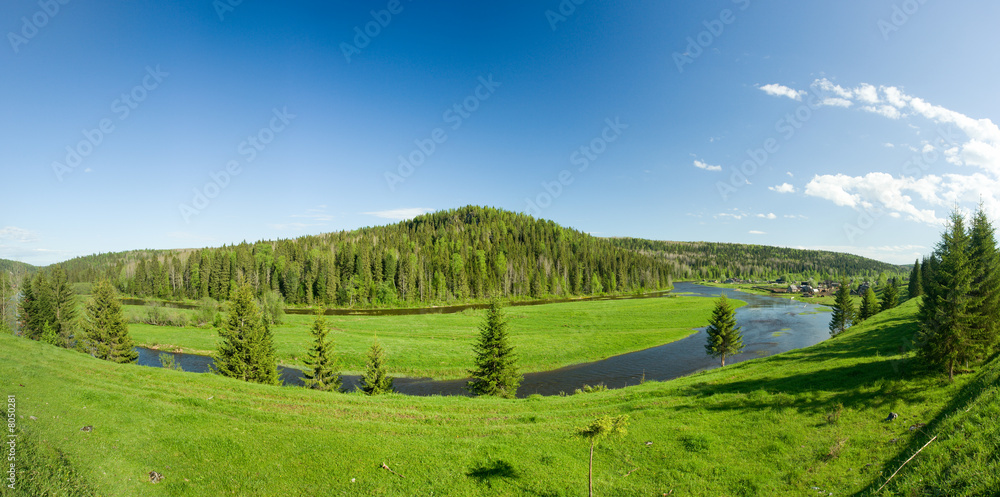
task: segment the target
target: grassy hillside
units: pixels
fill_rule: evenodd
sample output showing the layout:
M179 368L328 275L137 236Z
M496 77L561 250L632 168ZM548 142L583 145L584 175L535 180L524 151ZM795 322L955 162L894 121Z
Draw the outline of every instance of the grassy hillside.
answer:
M602 443L595 456L595 487L599 495L798 495L867 493L875 489L907 458L936 433L942 443L917 456L883 492L935 487L957 495L985 494L996 487L996 424L990 425L998 409L996 362L951 384L940 376L921 373L909 353L898 352L915 327L915 301L881 314L840 337L806 349L739 364L664 383L651 382L621 390L573 396L507 400L392 396L376 398L253 385L219 377L104 363L70 351L9 336L0 336L0 388L17 398L18 424L32 440L34 452L59 463L46 472L75 475L70 484L110 495L582 495L586 490L586 444L570 435L598 415L628 414L632 420L627 437ZM20 481L28 482L41 467L21 467ZM161 472L165 480L154 485L147 480L149 471ZM883 421L891 410L901 415L895 422ZM399 474L382 469L383 462ZM20 495L33 495L26 486Z
M694 333L696 328L706 326L714 304L714 299L699 297L664 298L561 303L507 308L505 314L509 321L512 340L523 372L543 371L578 363L594 361L675 341ZM343 372L363 372L367 352L376 334L388 355L390 372L395 375L443 378L463 378L472 366L472 350L485 311L468 310L460 313L398 316L327 316L327 322L333 329L330 335L335 343L335 357ZM220 340L217 330L209 328L160 326L131 324L130 331L137 344L204 354L212 354ZM301 366L313 339L309 331L315 317L300 315L286 315L284 324L273 328L279 362L286 365ZM143 307L127 306L128 313L143 313ZM170 310L177 313L194 311Z

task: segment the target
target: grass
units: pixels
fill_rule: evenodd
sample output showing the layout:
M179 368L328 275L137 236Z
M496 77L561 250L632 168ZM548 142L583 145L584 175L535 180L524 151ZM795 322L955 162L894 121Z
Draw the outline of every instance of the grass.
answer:
M703 296L647 299L576 302L505 308L505 313L510 322L511 338L519 357L519 364L523 372L543 371L578 363L594 361L675 341L694 333L695 329L707 325L715 300ZM327 316L327 323L334 329L329 336L334 340L336 360L344 372L361 372L364 367L366 353L376 335L387 351L391 372L395 375L439 378L461 378L472 365L472 349L485 310L468 310L460 313L399 316ZM157 326L131 323L130 332L137 344L172 350L181 349L186 352L209 354L215 349L220 337L213 328ZM285 365L302 367L312 339L309 330L315 317L307 315L285 315L285 323L273 329L279 362ZM138 313L137 309L125 309L131 314Z
M881 494L940 491L950 495L995 494L997 478L998 361L949 383L943 374L923 372L911 352L898 353L915 329L916 302L908 302L819 345L673 380L580 395L505 400L453 397L370 397L247 384L215 376L101 362L78 353L6 335L0 336L0 390L17 396L19 423L41 450L59 454L78 476L77 486L106 495L579 495L586 491L587 445L572 434L600 415L630 416L629 436L600 445L595 456L595 490L598 495L820 495L869 494L934 434L940 438L905 467ZM156 485L148 481L149 471L161 472L165 479ZM896 421L884 421L890 411L900 414Z

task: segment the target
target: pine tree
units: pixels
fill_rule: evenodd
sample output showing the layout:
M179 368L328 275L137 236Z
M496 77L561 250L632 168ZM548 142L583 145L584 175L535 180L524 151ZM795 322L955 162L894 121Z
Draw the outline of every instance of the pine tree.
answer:
M893 278L885 289L884 288L880 305L880 309L884 311L895 307L898 305L899 297L899 287L896 278Z
M95 357L118 363L135 363L138 356L128 330L128 324L123 312L115 290L111 283L105 279L94 285L92 298L86 305L86 319L84 325L86 340L82 348Z
M858 314L858 322L864 321L871 317L875 316L880 310L878 300L871 286L869 286L864 293L862 299Z
M968 256L970 240L962 217L957 211L952 213L948 227L943 234L934 254L924 268L931 267L930 278L924 285L925 296L921 303L920 313L921 321L918 337L921 357L930 364L945 368L951 381L954 377L955 366L969 359L973 350L970 346L972 322L972 316L970 310L972 275Z
M853 324L855 317L855 311L854 304L851 298L849 282L846 279L841 281L840 285L835 295L835 302L829 327L832 336L837 336L842 333Z
M367 362L365 371L360 381L361 390L368 395L376 395L393 392L393 379L387 375L385 352L376 339L369 351L367 355Z
M923 294L921 282L921 268L919 259L916 259L914 265L913 270L912 270L908 284L908 293L907 298L914 298Z
M305 361L310 369L305 372L304 382L306 387L323 391L338 391L341 387L341 377L334 369L334 362L331 356L333 349L333 342L327 340L329 329L323 314L326 310L321 308L318 313L311 329L314 342Z
M993 228L981 206L980 206L973 219L970 229L970 249L969 254L972 277L969 309L972 316L971 346L975 349L972 355L981 360L991 353L1000 343L1000 273L1000 260Z
M244 284L235 293L231 303L228 317L220 332L223 340L213 357L215 371L224 376L240 379L245 381L273 385L280 384L276 366L276 360L272 334L259 309L251 286Z
M473 379L467 383L467 388L472 394L514 398L523 377L518 371L517 360L513 347L509 342L508 324L504 318L499 300L493 299L490 303L483 322L480 327L480 335L474 348L475 356L475 368L469 372Z
M62 268L58 266L52 272L52 311L54 315L54 327L59 339L58 345L70 348L75 337L75 330L77 313L75 296L69 286L66 274Z
M721 366L725 366L726 357L738 354L745 346L742 340L741 328L736 326L735 311L723 293L717 302L708 326L706 330L707 340L705 347L707 354L713 357L721 358Z

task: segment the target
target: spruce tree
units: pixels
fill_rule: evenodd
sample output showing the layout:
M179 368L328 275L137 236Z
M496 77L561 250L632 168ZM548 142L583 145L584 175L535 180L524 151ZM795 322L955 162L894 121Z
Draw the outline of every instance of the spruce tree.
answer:
M706 330L707 340L705 347L707 354L716 358L721 358L721 366L725 366L726 357L737 354L745 347L742 338L741 328L736 326L735 309L730 305L726 297L723 293L717 302L708 326Z
M921 268L919 259L916 259L914 265L913 270L912 270L908 284L908 293L907 298L913 298L922 295L921 274Z
M475 356L474 369L469 371L473 379L467 383L467 389L474 394L510 398L514 398L523 377L518 371L517 360L513 347L509 342L508 324L504 317L499 300L493 299L490 303L483 322L480 327L480 335L474 348Z
M86 306L86 319L84 325L86 337L83 349L95 357L118 363L135 363L138 356L128 330L128 324L123 312L115 290L111 283L106 280L102 280L93 287L93 296Z
M829 327L832 336L837 336L843 332L854 323L855 315L855 308L850 293L850 283L845 279L841 283L835 295L835 303L833 308L831 321Z
M235 291L226 322L219 332L223 340L213 357L215 371L224 376L240 379L244 381L273 385L280 384L277 368L272 334L259 309L251 286L244 284Z
M878 300L871 286L869 286L864 293L858 314L858 322L864 321L880 312Z
M899 287L896 278L893 278L883 292L880 305L880 309L884 311L895 307L898 305L899 297Z
M971 346L973 316L970 309L970 295L973 276L969 259L970 240L961 215L956 211L951 214L949 225L929 262L932 269L929 280L924 287L925 296L921 303L920 313L921 321L918 337L920 345L920 354L927 363L947 369L950 381L954 378L955 366L969 359L974 350Z
M1000 269L1000 255L997 248L994 230L981 205L973 218L970 230L970 249L969 254L972 277L970 296L970 312L972 316L972 338L973 355L978 359L982 359L994 351L1000 339Z
M367 357L366 369L360 381L361 390L368 395L376 395L393 392L393 380L387 374L385 352L376 339L368 352Z
M54 327L59 339L58 345L70 348L75 338L75 332L77 313L75 296L69 286L66 274L62 268L58 266L52 272L52 309L54 321Z
M339 373L334 371L334 362L331 356L333 349L333 342L327 339L329 329L323 314L325 310L321 308L318 312L310 332L315 340L304 363L311 369L305 370L304 381L306 387L323 391L340 391L342 381Z

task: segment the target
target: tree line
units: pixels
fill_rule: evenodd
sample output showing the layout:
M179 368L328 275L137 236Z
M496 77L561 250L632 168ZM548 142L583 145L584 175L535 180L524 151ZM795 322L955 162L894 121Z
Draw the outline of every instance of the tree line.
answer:
M661 259L669 264L671 273L675 279L720 279L773 280L784 278L789 281L837 281L844 277L854 277L874 279L880 274L903 275L907 268L851 254L814 250L732 243L659 241L631 238L616 238L611 241L617 246Z
M957 210L951 214L948 224L932 254L916 261L910 273L907 289L907 298L922 297L919 303L919 328L914 338L918 354L925 364L947 371L949 379L953 379L957 368L981 363L1000 350L1000 252L997 247L994 227L981 207L968 223ZM832 335L836 336L851 326L895 306L900 297L900 289L895 280L883 292L881 301L877 300L871 286L863 293L860 307L855 309L845 279L836 295L830 327Z
M110 278L123 294L141 297L198 299L208 297L223 301L244 281L259 295L267 291L278 291L288 304L340 306L370 306L403 305L413 302L432 302L585 295L653 290L670 287L669 263L617 246L610 241L524 215L492 208L470 206L426 215L393 225L273 241L265 241L197 250L163 251L145 250L83 257L61 263L71 283Z

